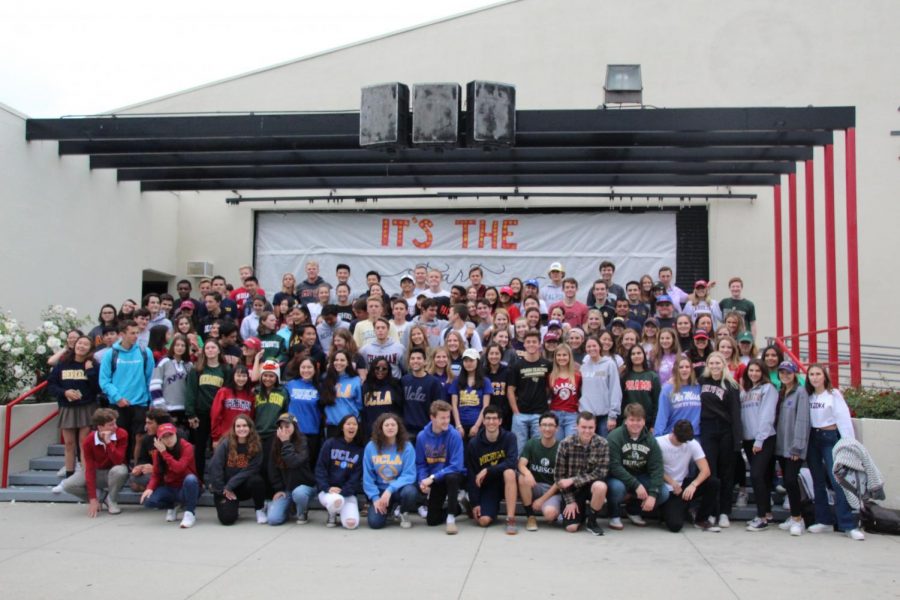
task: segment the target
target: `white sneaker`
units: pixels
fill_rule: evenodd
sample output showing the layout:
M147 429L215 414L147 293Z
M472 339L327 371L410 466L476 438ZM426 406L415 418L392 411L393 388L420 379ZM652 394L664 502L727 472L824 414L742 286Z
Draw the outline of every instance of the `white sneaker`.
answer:
M267 524L268 520L267 515L265 509L261 509L256 511L256 519L258 524Z
M65 477L67 472L65 465L64 464L55 474L59 477Z
M798 521L791 519L791 523L789 529L790 535L795 536L799 536L803 534L804 528L804 524L802 520Z
M190 528L196 523L196 518L194 514L190 511L185 511L182 520L180 524L180 528Z
M807 532L816 534L820 533L824 533L833 531L833 526L819 523L815 523L807 528Z
M787 531L791 529L791 524L795 521L790 517L789 516L786 520L778 525L778 528L783 531Z
M865 536L863 532L858 528L854 528L844 533L851 539L857 541L861 541L865 540Z
M61 482L52 488L51 487L51 492L54 494L61 494L64 490L63 483Z
M624 528L621 518L617 517L609 518L609 522L608 524L611 529L616 530L623 530Z
M122 511L121 507L117 503L117 502L111 499L107 498L106 502L109 514L114 515L120 514Z
M725 514L719 514L718 525L721 528L730 528L730 521L729 517Z
M420 517L424 518L423 519L427 518L428 512L428 510L426 506L420 506L417 511Z
M785 496L782 506L783 509L789 511L791 507L790 506L790 502L789 497Z
M736 498L735 505L737 507L747 507L748 503L749 496L746 489L742 488L738 493Z
M408 529L412 527L412 523L409 519L409 514L406 512L400 512L400 528Z
M177 519L177 510L174 508L170 508L172 509L167 509L165 518L166 522L175 522Z
M642 527L646 526L646 522L640 514L632 514L626 513L627 518L629 519L631 523L637 526Z

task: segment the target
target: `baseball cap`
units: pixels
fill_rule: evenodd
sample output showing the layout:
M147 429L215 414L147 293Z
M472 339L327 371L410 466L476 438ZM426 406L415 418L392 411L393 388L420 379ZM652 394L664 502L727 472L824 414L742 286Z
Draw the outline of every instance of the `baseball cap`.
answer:
M297 420L295 416L289 413L283 413L279 415L276 421L276 424L283 423L290 423L296 426L297 424Z
M610 326L617 325L625 326L625 321L626 320L621 317L616 317L611 321Z
M539 283L537 279L531 278L526 280L525 280L524 284L527 286L539 287Z
M703 287L708 287L708 282L705 280L697 280L694 284L694 288Z
M261 349L261 340L256 337L248 337L244 342L244 346L253 350L257 350L257 351Z
M472 359L476 361L480 359L480 353L476 349L472 348L468 348L463 352L462 357L464 359Z
M550 266L548 270L548 272L559 271L563 273L565 273L565 271L561 262L553 262Z
M777 370L780 371L787 371L793 373L797 373L798 371L797 365L795 365L792 361L786 360L779 364Z
M514 294L514 293L511 287L507 286L504 286L500 288L499 293L501 294L505 294L511 296Z
M753 337L751 333L745 331L741 333L737 336L737 340L739 343L744 342L748 342L752 343L753 341Z
M546 343L551 342L559 342L560 338L560 337L557 333L553 332L549 332L545 334L543 342L546 344Z
M709 339L709 335L708 334L705 330L701 329L697 331L693 334L693 339Z
M553 319L549 321L547 326L548 328L555 327L561 328L562 326L561 322L557 319Z
M643 325L646 326L646 325L650 325L654 326L658 328L659 324L656 318L652 317L648 317L644 322Z
M673 302L670 296L666 294L662 294L656 298L656 304L664 303L668 303L672 304Z
M166 435L173 434L177 435L177 430L174 424L168 423L163 423L157 427L156 438L160 439Z
M405 281L415 282L414 281L412 277L408 275L405 275L400 278L400 282L401 284Z
M184 300L179 306L179 311L188 310L194 311L194 303L189 300Z

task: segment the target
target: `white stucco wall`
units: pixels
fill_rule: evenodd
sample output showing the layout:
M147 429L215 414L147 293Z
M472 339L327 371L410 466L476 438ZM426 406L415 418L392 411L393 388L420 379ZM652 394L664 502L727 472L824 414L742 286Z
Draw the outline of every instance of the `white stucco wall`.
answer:
M646 104L663 107L852 105L857 107L859 218L863 342L895 344L900 328L872 317L893 311L893 298L900 289L895 279L884 277L898 248L894 228L900 214L896 200L900 182L900 139L888 133L900 128L898 113L900 48L895 25L900 19L900 4L890 0L874 0L861 4L801 0L789 3L767 0L667 2L648 0L615 3L590 0L521 0L375 40L133 106L122 112L261 111L357 109L360 86L386 81L420 82L489 79L516 84L518 108L588 108L602 103L605 66L609 63L641 63ZM774 333L773 243L771 190L755 188L758 200L710 204L711 277L723 283L717 295L724 295L724 283L732 275L744 276L747 296L757 301L760 334ZM187 260L209 260L230 279L252 255L252 210L268 208L264 203L228 208L223 201L230 193L180 193L177 240L165 236L165 266L181 276ZM84 159L55 158L55 144L47 144L50 161L81 166L69 174L100 184L100 198L107 194L128 207L132 228L145 229L146 214L175 211L172 195L146 194L139 198L133 188L115 183L113 172L88 172ZM844 193L842 135L836 137L836 193L839 235L837 239L841 321L846 323L846 243L842 231ZM820 325L825 319L824 238L818 237ZM26 148L20 159L30 163L41 144L26 145L21 136L13 139ZM822 207L822 162L816 164L818 207ZM805 274L801 271L801 311L805 310ZM804 199L802 169L798 174L801 207ZM800 220L802 265L804 221ZM487 208L499 206L499 201L478 204ZM816 226L824 227L821 211ZM279 203L279 211L292 205Z
M118 184L114 171L90 171L87 156L58 156L57 142L26 142L25 137L25 117L0 104L0 204L2 208L0 278L4 283L0 306L11 311L30 327L36 325L41 310L54 302L71 306L95 319L100 305L105 302L119 303L127 297L137 298L140 293L143 268L173 274L176 270L176 247L178 200L174 195L141 196L136 183Z

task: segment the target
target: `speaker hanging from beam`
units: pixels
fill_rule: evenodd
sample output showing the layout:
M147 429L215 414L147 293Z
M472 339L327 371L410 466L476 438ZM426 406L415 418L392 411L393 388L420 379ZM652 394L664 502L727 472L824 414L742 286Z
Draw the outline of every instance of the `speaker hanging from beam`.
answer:
M478 80L467 83L467 146L506 147L515 145L515 121L516 117L515 100L515 86L508 84Z
M396 82L362 87L361 94L359 140L360 146L366 148L395 148L408 146L409 132L409 86Z
M413 85L412 114L412 144L419 146L444 147L457 147L459 140L460 113L461 107L461 86L456 83L424 83Z

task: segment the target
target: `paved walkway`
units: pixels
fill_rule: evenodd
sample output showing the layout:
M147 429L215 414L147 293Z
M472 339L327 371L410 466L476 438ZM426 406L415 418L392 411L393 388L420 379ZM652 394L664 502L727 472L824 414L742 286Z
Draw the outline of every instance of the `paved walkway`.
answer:
M410 531L392 525L382 531L326 529L322 511L314 511L309 525L259 526L252 519L252 510L243 508L241 521L231 527L218 526L212 509L200 508L196 528L186 531L164 521L163 513L126 506L122 515L87 519L85 505L0 503L0 597L6 599L115 598L167 600L192 599L322 598L465 599L638 597L708 599L897 598L900 594L900 537L869 535L865 542L854 542L837 534L805 535L796 539L779 530L748 534L740 523L718 535L691 529L674 535L652 525L645 529L630 527L598 538L583 532L572 535L548 526L535 533L521 530L518 536L507 536L500 526L481 531L460 518L460 534L453 537L425 526L417 516Z

